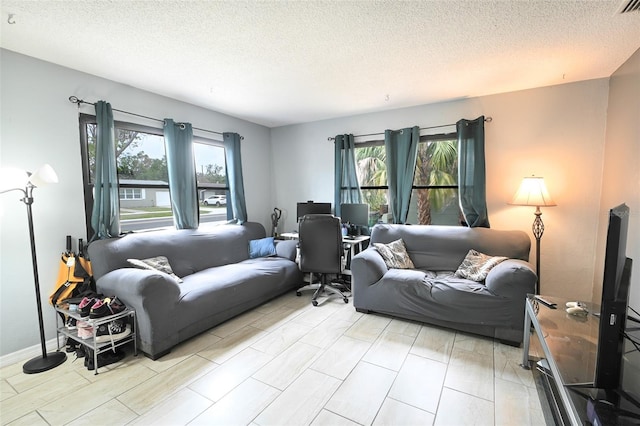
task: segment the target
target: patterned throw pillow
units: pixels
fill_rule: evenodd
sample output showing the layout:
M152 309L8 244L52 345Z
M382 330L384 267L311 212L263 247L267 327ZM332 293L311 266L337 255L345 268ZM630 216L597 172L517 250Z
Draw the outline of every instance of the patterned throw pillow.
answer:
M497 256L490 256L471 249L455 273L456 276L479 282L484 281L490 270L500 263L508 259L507 257Z
M165 273L171 276L175 279L180 283L184 281L176 275L175 275L169 263L168 259L164 256L159 256L151 258L139 260L141 259L126 259L131 265L141 269L153 270Z
M386 265L389 269L393 268L398 269L411 269L415 267L406 250L405 244L401 238L388 244L374 243L373 245L384 260Z

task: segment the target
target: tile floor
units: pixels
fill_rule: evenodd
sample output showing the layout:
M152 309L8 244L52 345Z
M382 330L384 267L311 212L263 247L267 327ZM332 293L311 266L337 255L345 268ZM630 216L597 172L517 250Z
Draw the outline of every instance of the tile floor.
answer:
M363 315L337 298L315 307L310 304L310 292L297 297L291 292L208 331L174 348L171 353L156 361L130 353L122 362L101 368L97 376L85 369L82 360L69 357L61 367L36 375L24 375L21 363L0 369L0 420L2 425L101 425L139 424L182 425L430 425L544 425L544 418L531 373L520 368L521 350L484 338L413 322L373 314Z

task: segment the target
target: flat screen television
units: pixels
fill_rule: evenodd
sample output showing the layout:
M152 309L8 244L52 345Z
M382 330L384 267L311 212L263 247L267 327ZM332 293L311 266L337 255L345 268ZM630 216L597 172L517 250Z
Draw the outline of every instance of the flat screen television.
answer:
M624 355L625 339L624 335L626 323L630 289L632 260L626 257L627 234L630 210L626 205L622 204L610 210L606 243L599 326L599 332L594 383L594 387L604 389L616 389L620 386L622 361Z
M331 214L331 203L326 203L322 202L316 203L312 201L308 201L306 202L301 202L297 203L297 207L296 212L297 221L299 222L301 218L308 214Z

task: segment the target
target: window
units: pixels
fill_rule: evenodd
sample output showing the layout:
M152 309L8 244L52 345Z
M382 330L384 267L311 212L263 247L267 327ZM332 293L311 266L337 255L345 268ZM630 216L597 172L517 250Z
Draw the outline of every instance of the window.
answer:
M461 216L459 211L457 173L458 169L457 140L456 132L448 134L420 136L410 207L407 223L416 224L459 225ZM391 219L388 204L388 188L386 171L384 141L370 141L356 144L356 165L359 182L364 200L370 207L370 226L380 221L389 223Z
M172 227L173 223L168 178L167 163L162 129L130 123L115 121L116 150L116 163L118 172L121 230L124 232ZM196 164L198 197L201 202L200 213L200 222L210 222L225 221L227 216L225 207L204 205L203 200L212 195L226 195L227 190L224 148L222 142L194 136L194 160ZM81 114L80 119L81 149L83 161L83 171L87 234L90 238L93 234L90 223L93 206L93 190L95 179L95 160L96 122L94 116Z
M140 188L120 188L119 191L119 199L122 200L140 200L144 198L144 190Z

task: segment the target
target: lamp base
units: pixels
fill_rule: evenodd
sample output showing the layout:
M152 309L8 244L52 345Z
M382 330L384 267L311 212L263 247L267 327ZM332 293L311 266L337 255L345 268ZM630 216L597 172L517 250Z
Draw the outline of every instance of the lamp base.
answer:
M46 353L46 357L40 356L34 358L26 362L23 366L23 372L26 374L32 374L44 372L54 368L65 362L66 358L66 354L63 352L51 352L47 354Z

